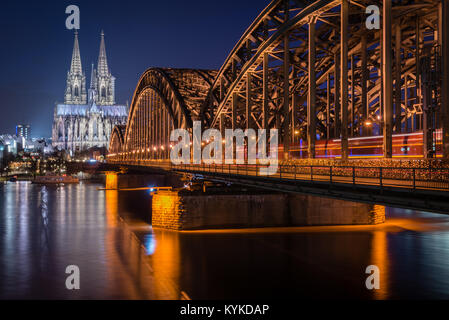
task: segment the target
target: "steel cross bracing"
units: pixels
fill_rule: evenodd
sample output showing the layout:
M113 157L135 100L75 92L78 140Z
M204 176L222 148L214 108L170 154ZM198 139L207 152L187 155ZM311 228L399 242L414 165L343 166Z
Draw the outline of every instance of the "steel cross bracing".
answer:
M342 158L348 158L348 138L379 134L383 136L383 156L392 157L392 134L423 131L424 157L435 157L435 128L443 128L444 156L449 152L448 81L448 63L443 62L449 57L447 25L449 5L447 0L410 1L376 0L300 1L274 0L266 7L242 36L219 71L210 71L175 69L150 69L143 74L135 90L121 152L134 159L168 158L169 131L174 128L191 128L194 120L202 121L203 129L216 128L223 131L228 128L279 129L284 151L287 156L289 146L303 140L307 145L307 157L315 158L315 142L322 139L340 139ZM368 5L377 5L381 12L381 28L371 30L366 27ZM111 153L116 156L118 148Z

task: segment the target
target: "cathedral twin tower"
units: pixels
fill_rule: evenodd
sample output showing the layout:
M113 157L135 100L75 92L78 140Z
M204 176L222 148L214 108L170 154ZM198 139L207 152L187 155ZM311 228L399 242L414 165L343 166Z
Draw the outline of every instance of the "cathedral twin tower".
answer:
M90 87L89 100L94 99L97 105L115 105L115 79L111 74L108 67L106 53L103 30L101 34L100 50L98 60L97 71L92 67ZM86 78L82 68L77 32L75 32L75 38L70 70L67 75L67 85L64 98L64 104L86 104L88 96L86 90Z
M90 84L89 89L86 89L86 77L82 69L81 59L77 31L75 37L70 69L67 74L67 81L63 104L57 104L55 108L52 135L52 145L56 149L69 151L71 155L92 148L107 148L111 132L115 125L122 125L126 124L128 110L126 105L115 105L115 79L110 72L108 65L103 31L101 34L101 38L97 69L92 66Z

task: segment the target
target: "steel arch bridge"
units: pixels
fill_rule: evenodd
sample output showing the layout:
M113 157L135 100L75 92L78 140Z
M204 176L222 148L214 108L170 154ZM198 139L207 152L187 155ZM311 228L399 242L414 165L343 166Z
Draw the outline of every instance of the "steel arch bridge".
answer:
M392 0L321 0L317 1L273 0L256 18L232 50L219 71L181 69L151 68L142 75L135 90L126 128L114 130L110 142L108 161L115 162L169 159L169 132L175 128L191 129L193 121L201 121L203 130L214 127L224 133L224 129L279 129L284 157L340 157L347 160L363 139L370 140L369 155L390 158L394 156L449 157L449 0L408 1ZM374 5L380 9L380 29L367 29L367 20L373 12L367 12L367 7ZM326 150L331 143L336 151Z

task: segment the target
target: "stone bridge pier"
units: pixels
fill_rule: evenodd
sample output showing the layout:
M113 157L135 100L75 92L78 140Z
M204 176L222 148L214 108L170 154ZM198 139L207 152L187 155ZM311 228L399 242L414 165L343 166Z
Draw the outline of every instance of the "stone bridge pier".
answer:
M282 193L248 193L236 192L232 194L212 194L195 192L158 190L153 196L152 205L152 227L175 230L215 229L226 228L282 227L301 226L338 225L373 225L383 223L385 219L385 206L352 202L312 196Z
M385 219L385 210L384 206L299 194L271 191L241 186L235 184L229 185L204 181L192 180L189 188L184 188L185 181L192 177L166 172L106 172L106 190L124 190L154 187L172 187L172 190L158 189L152 194L151 205L151 223L154 228L173 230L190 230L213 229L242 228L309 226L337 225L373 225L383 223Z

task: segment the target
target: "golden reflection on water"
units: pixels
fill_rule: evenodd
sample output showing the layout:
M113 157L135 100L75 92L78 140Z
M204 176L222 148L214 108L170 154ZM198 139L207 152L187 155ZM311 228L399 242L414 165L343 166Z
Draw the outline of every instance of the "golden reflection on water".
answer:
M389 217L385 224L278 228L203 230L178 232L164 230L131 220L130 227L122 227L122 222L116 218L122 213L122 193L115 190L107 190L105 194L105 221L109 227L116 227L122 231L108 235L108 252L121 251L117 256L120 267L136 282L122 284L122 289L134 298L145 298L174 300L183 298L184 291L191 297L209 297L212 293L218 297L236 294L225 292L231 288L243 289L247 285L259 285L253 279L267 276L261 273L262 267L254 269L249 280L243 277L248 271L248 257L259 257L262 251L267 256L260 259L270 267L280 263L286 264L278 269L287 272L280 279L285 289L291 287L290 278L300 276L289 274L292 266L299 268L306 274L305 278L316 275L314 264L320 263L328 264L337 269L327 270L327 278L334 284L340 284L336 277L344 278L352 284L348 288L350 295L381 300L395 298L399 292L395 282L397 276L393 269L406 263L400 258L403 251L395 251L396 242L388 239L409 239L403 234L409 231L420 232L447 230L449 224L441 226L441 218L435 224L435 217L431 217L402 214L398 216L388 214ZM206 255L211 246L218 246L226 251L230 260L240 262L241 266L229 270L217 268L217 263L211 255ZM368 265L376 265L380 272L380 289L369 291L365 286L365 280L369 275L363 273ZM220 279L231 275L245 279L246 283L222 283ZM154 206L162 216L172 203L165 197L159 206ZM375 211L377 216L384 216L387 210L382 205L373 205L369 208ZM146 248L141 259L139 243L128 231L136 232ZM294 262L297 255L301 255L302 261L308 262L303 268ZM253 244L247 247L243 246L236 251L230 250L243 241ZM118 281L112 269L107 283ZM149 275L144 271L147 263L151 271ZM209 280L207 286L201 282L205 279ZM326 286L317 278L318 285ZM401 273L410 270L408 265ZM244 291L248 295L258 293ZM196 259L204 255L208 258Z
M177 232L166 231L158 229L153 229L157 244L154 252L150 259L151 259L151 264L155 281L155 296L158 298L180 299L181 295L180 280L181 262L179 233Z
M108 226L111 227L116 227L117 225L118 209L118 191L116 190L106 190L105 193L105 201L106 221Z
M376 290L376 289L373 290L374 298L376 299L383 300L388 298L388 279L389 271L388 250L388 246L387 233L384 229L380 229L373 232L372 249L372 264L377 266L380 271L380 289ZM384 215L385 215L385 206L375 205L373 210Z
M135 282L133 286L129 286L124 289L128 292L132 293L134 298L173 300L179 299L181 295L180 284L179 286L181 262L179 238L179 233L155 229L152 233L155 240L155 244L154 252L148 253L148 248L146 254L141 242L137 238L133 232L134 228L139 229L134 225L130 226L119 218L119 190L105 190L105 209L106 223L110 230L106 235L106 241L108 252L114 252L114 257L117 253L117 263L122 264L123 269ZM109 275L109 284L115 281L112 269ZM119 232L112 232L113 228L119 230Z
M119 209L119 190L106 190L104 198L105 200L105 223L108 229L105 233L105 253L108 259L112 261L107 267L107 272L106 291L113 293L117 292L117 288L127 294L127 299L157 299L152 289L154 280L151 270L146 261L145 251L141 243L136 236L124 221L120 217L118 213ZM116 270L119 265L122 273L118 276Z

